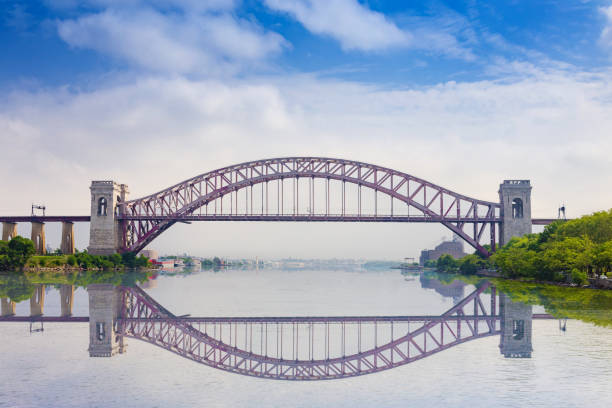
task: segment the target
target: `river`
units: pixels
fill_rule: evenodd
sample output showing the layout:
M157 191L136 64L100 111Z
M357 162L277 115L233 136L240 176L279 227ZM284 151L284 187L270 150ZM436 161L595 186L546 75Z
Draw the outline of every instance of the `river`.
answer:
M43 332L30 332L28 323L0 322L0 407L190 407L195 406L218 407L465 407L612 407L612 329L576 319L567 320L565 331L560 330L559 320L532 320L532 358L506 358L500 352L500 335L470 341L409 364L378 373L346 379L303 382L253 378L226 372L196 363L144 342L128 338L127 353L108 358L90 358L87 351L89 339L88 323L45 323ZM190 274L160 275L141 286L158 302L176 315L207 316L360 316L440 315L476 289L472 284L448 278L446 284L432 276L413 274L403 275L397 270L367 270L356 267L331 270L306 269L296 270L265 269L205 271ZM60 310L59 289L46 285L44 316L57 316ZM73 316L88 316L88 293L83 287L75 289ZM30 303L27 299L16 304L16 315L29 315ZM535 305L533 313L551 312L541 305ZM598 316L612 315L612 310L596 310Z

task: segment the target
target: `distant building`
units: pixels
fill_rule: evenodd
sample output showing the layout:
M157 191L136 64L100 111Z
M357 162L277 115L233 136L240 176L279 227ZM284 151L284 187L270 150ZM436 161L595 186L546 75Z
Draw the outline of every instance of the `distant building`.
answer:
M452 241L445 241L441 243L432 250L422 250L420 257L420 263L421 267L426 261L433 260L437 260L440 256L444 254L448 254L452 256L456 259L463 258L466 254L463 249L463 244L459 237L455 236Z
M140 250L140 254L152 260L154 260L158 259L158 255L157 251L148 249L146 249L141 251Z

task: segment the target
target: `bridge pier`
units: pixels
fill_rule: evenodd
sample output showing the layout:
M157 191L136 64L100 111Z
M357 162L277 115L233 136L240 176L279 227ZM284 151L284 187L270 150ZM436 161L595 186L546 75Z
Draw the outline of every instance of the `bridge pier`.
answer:
M30 300L30 316L33 317L42 316L44 312L45 289L45 285L36 285L34 292Z
M62 223L62 230L60 250L61 250L62 254L71 255L75 253L74 234L74 222L64 221Z
M37 254L42 255L46 254L46 246L44 222L40 222L32 221L31 239L34 243L35 248Z
M500 226L500 245L504 245L508 243L512 237L519 237L532 232L531 205L531 188L529 180L505 180L500 186L499 192L501 208L501 214L502 222Z
M129 192L126 184L118 184L112 181L93 181L90 188L91 194L91 205L90 238L88 252L95 255L108 255L119 252L124 247L124 233L120 221L116 218L122 210L120 204L126 201Z
M89 320L90 336L89 351L90 357L110 357L118 353L124 353L126 347L122 336L117 331L117 320L121 311L121 303L123 298L120 289L111 284L92 284L87 287L89 298Z
M16 303L8 298L2 298L0 299L1 307L1 315L2 317L11 316L15 315L16 305Z
M2 240L4 241L8 241L17 236L17 223L11 222L3 222L2 225L3 225L2 232Z
M500 303L499 305L501 320L500 353L507 358L531 358L532 349L532 306L517 302L513 302L507 295L500 293L499 299Z
M73 307L74 289L74 285L60 285L60 295L61 313L61 317L68 317L72 315Z

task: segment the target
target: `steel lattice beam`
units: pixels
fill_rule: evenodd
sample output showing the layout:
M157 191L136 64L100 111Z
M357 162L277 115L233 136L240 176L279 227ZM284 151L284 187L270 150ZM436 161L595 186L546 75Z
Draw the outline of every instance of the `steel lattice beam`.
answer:
M478 200L452 191L402 172L366 163L339 159L311 157L290 157L249 162L223 168L199 175L154 194L124 203L120 213L125 227L124 250L139 251L177 221L195 220L318 221L379 222L439 222L457 234L484 255L490 254L480 242L485 227L493 228L492 224L501 222L499 203ZM300 197L298 185L300 179L314 180L319 179L327 180L325 214L313 214L315 187L309 187L308 197ZM281 197L276 214L265 213L264 208L268 209L268 188L261 188L261 214L253 214L253 186L276 182L280 184L277 188ZM378 195L390 198L392 213L394 199L404 203L419 214L404 217L377 213ZM375 192L375 214L348 214L346 210L348 202L358 203L361 212L361 191L363 186ZM233 207L232 193L235 197L237 210L237 193L244 190L250 191L250 203L245 192L245 215L223 214L223 197L230 195L230 213ZM329 214L329 180L342 182L342 210L340 214ZM359 186L359 197L347 197L345 189L346 183ZM284 182L288 179L293 180L290 203L285 203ZM195 212L203 207L207 208L204 216ZM291 217L286 212L285 204L291 207ZM473 224L474 228L463 229L466 224ZM213 210L208 208L210 203L215 203ZM303 209L311 211L302 214Z

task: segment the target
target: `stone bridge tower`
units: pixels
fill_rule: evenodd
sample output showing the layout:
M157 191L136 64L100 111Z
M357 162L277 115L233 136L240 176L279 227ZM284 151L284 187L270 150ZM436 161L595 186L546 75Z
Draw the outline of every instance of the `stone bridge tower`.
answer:
M505 180L500 186L499 192L501 207L501 217L502 219L500 237L501 245L506 244L513 237L519 237L532 232L531 207L531 186L529 180Z
M91 207L90 238L88 252L95 255L106 255L117 253L122 247L122 231L117 217L121 208L120 204L126 201L129 193L127 186L124 184L118 184L112 181L92 181L91 188Z
M518 302L514 302L506 295L500 292L500 309L501 323L500 352L507 358L531 358L532 349L532 306Z

